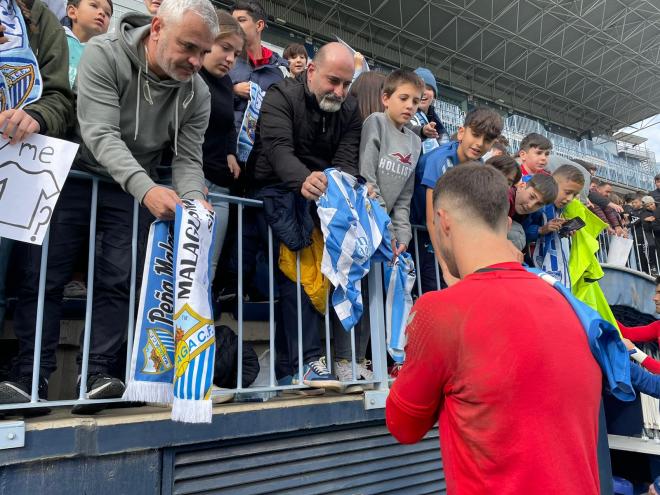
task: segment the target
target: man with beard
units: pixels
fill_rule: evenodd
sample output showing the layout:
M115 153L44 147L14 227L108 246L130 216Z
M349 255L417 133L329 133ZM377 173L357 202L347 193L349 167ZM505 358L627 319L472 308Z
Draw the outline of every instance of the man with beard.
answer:
M182 198L205 200L205 183L202 168L202 145L210 111L210 95L207 86L197 74L219 31L215 9L208 0L163 0L156 17L132 13L123 17L115 33L95 37L88 44L78 67L78 97L77 104L81 149L74 167L111 179L99 182L96 223L101 256L96 258L87 396L92 399L121 397L125 385L113 375L128 321L128 315L134 199L138 200L154 217L171 220ZM56 368L55 351L58 345L63 286L71 279L77 256L89 230L92 184L90 180L69 179L64 186L51 222L39 388L40 398L47 397L47 378ZM29 402L34 342L40 250L35 246L29 253L15 316L14 328L19 341L19 354L13 381L0 383L0 403ZM173 153L171 164L174 190L157 185L152 179L155 167L160 164L164 152L171 149Z
M526 269L516 260L507 238L507 181L501 172L474 161L449 170L436 184L433 194L434 221L432 235L436 236L437 254L450 288L424 294L412 308L407 329L406 360L387 398L386 417L389 430L401 443L416 443L438 420L448 494L465 493L521 494L538 492L599 494L599 477L596 452L602 373L590 350L585 330L569 302L551 285Z
M357 171L362 122L357 102L348 92L354 73L354 61L352 53L342 44L334 42L325 45L320 49L304 74L295 79L288 78L272 86L265 96L256 130L255 144L247 162L247 169L257 190L276 185L312 201L318 199L327 189L327 179L322 170L333 167L356 176ZM298 377L298 350L296 284L278 270L279 304L282 325L278 325L279 340L277 378L281 384L304 382L308 386L319 388L340 389L340 383L327 369L323 358L319 333L322 317L315 309L307 295L302 293L302 323L303 377ZM313 217L315 213L314 203L309 203Z

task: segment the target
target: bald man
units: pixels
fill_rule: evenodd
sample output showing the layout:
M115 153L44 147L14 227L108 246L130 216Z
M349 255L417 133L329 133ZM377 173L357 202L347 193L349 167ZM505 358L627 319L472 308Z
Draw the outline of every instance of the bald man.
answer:
M305 72L295 79L288 78L272 86L266 93L257 125L255 143L247 164L247 170L257 191L255 197L261 197L264 190L271 190L275 187L308 200L315 200L326 190L327 182L322 170L332 166L354 175L358 174L358 160L362 121L356 99L347 94L354 74L354 55L340 43L329 43L321 48ZM335 377L329 373L321 359L322 351L319 332L323 317L314 308L306 294L302 294L302 321L303 377L298 376L298 350L296 285L278 270L279 302L282 324L278 325L279 338L277 376L281 383L304 383L310 387L336 389L341 387ZM315 204L311 201L307 204L315 217Z

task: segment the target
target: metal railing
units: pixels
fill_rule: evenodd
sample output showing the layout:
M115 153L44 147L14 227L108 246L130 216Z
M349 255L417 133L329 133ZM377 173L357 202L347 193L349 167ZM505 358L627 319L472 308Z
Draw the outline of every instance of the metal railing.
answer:
M626 238L632 240L632 246L624 267L654 277L658 276L659 272L658 267L660 267L659 255L656 248L656 237L653 230L646 230L640 225L632 225L628 228ZM603 264L607 264L611 262L609 255L611 242L615 236L603 231L598 238L600 248L596 255L599 262Z
M243 347L245 339L244 324L244 259L244 213L246 208L262 208L261 201L218 194L209 194L209 200L237 205L237 256L238 260L237 323L238 350L237 355L237 386L233 389L214 390L213 395L231 393L236 395L262 393L266 397L287 390L309 388L301 382L303 374L302 299L300 252L296 257L296 289L298 352L298 375L301 379L298 385L277 385L275 373L275 326L275 268L276 260L274 246L275 241L270 225L267 233L268 259L268 314L269 384L264 387L246 387L243 383ZM96 249L98 194L99 183L107 179L77 171L71 171L69 178L91 180L92 186L87 264L87 288L80 373L80 391L76 398L52 401L40 400L38 393L44 314L49 245L49 232L45 237L41 251L32 377L31 399L29 403L0 404L0 411L59 406L121 402L122 398L93 400L86 397L91 335L94 292L94 272ZM373 263L368 275L371 357L374 381L358 380L356 354L355 330L351 330L351 364L353 379L343 385L370 385L377 393L386 391L389 385L385 331L383 285L383 272L380 263ZM130 369L136 318L136 293L139 289L137 277L139 226L139 203L133 202L133 226L131 244L131 254L129 316L126 325L126 366L123 380L127 379ZM332 372L331 335L332 331L330 299L328 290L324 320L325 354L328 367ZM371 406L384 407L384 401L371 400Z

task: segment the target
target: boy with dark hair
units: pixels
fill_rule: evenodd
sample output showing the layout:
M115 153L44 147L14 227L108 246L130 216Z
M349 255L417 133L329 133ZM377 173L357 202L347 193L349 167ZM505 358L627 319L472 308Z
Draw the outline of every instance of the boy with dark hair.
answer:
M458 164L472 160L478 160L489 151L494 141L501 133L503 126L503 121L499 114L492 109L484 108L475 108L467 114L463 126L458 129L456 140L451 141L428 153L423 154L418 163L415 175L415 190L411 207L411 220L413 224L426 225L428 232L432 229L433 222L432 193L438 179L448 170ZM418 269L423 292L437 289L435 262L432 252L433 239L425 233L420 233L418 239L420 256Z
M515 186L509 189L509 217L518 222L522 223L528 215L555 201L558 193L558 187L557 183L552 176L545 174L535 174L526 181L522 181Z
M112 0L68 0L67 4L66 15L71 24L71 28L64 26L69 52L69 80L72 90L74 87L76 79L78 66L86 43L93 37L107 32L113 11L113 5Z
M412 238L412 231L410 221L410 203L414 188L414 169L420 154L421 140L407 125L417 109L424 90L424 83L414 72L399 69L390 73L384 81L382 99L386 111L373 113L363 123L360 146L360 173L366 180L377 200L390 216L392 221L390 227L395 257L405 251ZM352 381L351 348L350 333L346 332L341 325L334 325L333 330L335 345L335 371L341 382ZM366 365L365 356L371 330L368 325L361 322L355 326L356 360L362 377L367 379L371 376L369 372L365 373ZM363 290L368 289L364 283ZM363 300L367 299L363 292Z
M521 165L521 169L523 177L540 173L548 173L544 170L548 161L548 157L553 146L550 140L538 133L529 133L521 142L519 152L519 156Z
M528 259L533 265L556 277L566 287L571 288L570 278L568 274L568 245L562 245L562 241L557 234L566 221L562 216L563 208L577 197L584 186L585 179L583 173L575 166L568 164L563 164L551 176L557 182L558 192L554 201L538 211L528 215L523 224L527 240L529 244Z
M255 0L238 0L231 9L232 16L238 20L245 34L247 59L238 59L235 66L229 73L233 83L235 99L234 103L235 123L237 131L240 129L250 94L250 82L257 84L263 91L267 91L271 85L284 79L288 64L283 58L261 44L263 31L267 26L267 15L261 4Z
M294 42L286 47L283 52L283 58L288 61L290 75L295 78L298 74L302 73L307 67L308 59L308 55L304 46Z
M504 174L510 187L516 185L522 178L520 167L515 159L508 155L501 155L493 156L486 161L486 165L489 165L495 168Z

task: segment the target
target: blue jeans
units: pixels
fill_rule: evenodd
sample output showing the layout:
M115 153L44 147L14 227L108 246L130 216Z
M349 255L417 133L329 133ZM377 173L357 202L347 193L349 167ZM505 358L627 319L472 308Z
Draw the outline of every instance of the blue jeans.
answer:
M216 222L214 244L214 250L211 257L211 271L214 279L219 259L227 232L229 219L229 203L221 199L209 195L208 199L213 208L216 215ZM206 184L210 194L219 194L230 195L229 188L218 186L206 179Z

